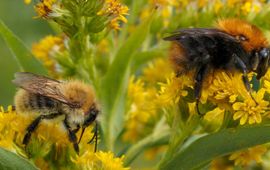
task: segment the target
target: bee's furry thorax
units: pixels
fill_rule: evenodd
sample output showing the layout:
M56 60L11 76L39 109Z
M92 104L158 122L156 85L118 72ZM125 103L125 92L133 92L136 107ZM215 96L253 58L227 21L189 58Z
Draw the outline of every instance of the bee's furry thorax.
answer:
M81 109L86 113L89 109L95 102L95 95L93 90L90 86L86 84L81 81L77 80L70 80L62 84L62 89L61 89L64 96L72 102L81 104Z
M254 25L242 20L234 18L230 19L226 19L218 20L217 24L216 24L218 29L222 30L227 33L235 37L239 36L243 36L246 40L241 42L244 48L249 52L253 50L259 50L260 48L267 47L268 45L267 39L265 37L260 29L259 29Z

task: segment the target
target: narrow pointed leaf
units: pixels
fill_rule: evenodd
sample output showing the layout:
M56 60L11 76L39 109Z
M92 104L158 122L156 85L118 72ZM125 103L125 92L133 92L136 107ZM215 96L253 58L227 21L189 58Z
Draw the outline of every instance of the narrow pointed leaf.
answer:
M115 139L120 132L122 128L122 124L125 105L125 100L127 88L128 81L130 72L130 67L132 58L135 52L139 49L146 38L149 32L149 28L153 17L152 15L136 29L122 45L119 49L111 65L110 66L106 75L102 81L101 88L100 92L103 105L104 112L106 120L102 121L102 127L104 131L106 140L108 142L107 145L112 145ZM109 146L110 149L113 146Z
M6 25L0 19L0 36L2 36L13 55L23 71L27 71L37 73L45 74L46 72L45 68L42 65L37 59L35 59L31 53L26 47L20 39L10 31Z
M27 160L11 152L4 149L0 148L0 169L3 170L38 170L38 168L37 168Z
M262 126L242 127L232 129L228 129L220 131L219 132L202 137L196 140L184 149L179 152L167 163L160 166L160 170L168 170L166 169L175 170L187 170L196 169L201 166L219 156L223 156L231 153L237 151L265 143L270 142L270 137L269 133L270 129L270 125L260 125Z

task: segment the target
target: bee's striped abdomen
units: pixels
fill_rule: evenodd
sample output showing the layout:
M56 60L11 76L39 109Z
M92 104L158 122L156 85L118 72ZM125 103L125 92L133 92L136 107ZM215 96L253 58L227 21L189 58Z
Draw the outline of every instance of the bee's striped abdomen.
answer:
M30 93L22 89L16 94L15 101L16 109L20 114L20 112L25 113L32 112L46 114L54 112L54 113L58 112L59 104L60 104L59 102L48 97L37 94Z

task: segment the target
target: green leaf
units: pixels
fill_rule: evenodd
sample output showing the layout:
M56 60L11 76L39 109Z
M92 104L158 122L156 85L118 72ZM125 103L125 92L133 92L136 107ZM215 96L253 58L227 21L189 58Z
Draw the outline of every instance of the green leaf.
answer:
M38 168L37 168L27 160L11 152L4 149L0 148L0 169L3 170L38 170Z
M20 39L10 31L6 25L0 19L0 34L3 38L10 49L13 55L23 71L33 72L35 73L46 74L46 70L45 69L40 62L33 57L31 53L26 47Z
M122 130L123 122L123 116L125 109L125 101L130 70L131 61L134 53L139 49L146 38L149 32L149 28L153 17L153 15L149 15L151 16L140 25L138 27L135 32L132 33L129 37L122 45L117 52L112 63L108 69L107 73L102 81L101 80L100 96L103 107L104 118L101 124L104 133L106 144L109 149L113 149L113 145L116 138Z
M135 54L134 55L134 59L136 59L133 63L132 70L135 71L141 67L143 65L147 63L147 62L152 60L156 58L164 57L166 56L166 52L168 52L164 49L154 49L147 51L139 52Z
M216 133L205 136L198 139L193 142L188 146L184 149L175 154L175 156L168 162L160 166L160 170L168 170L166 169L175 170L187 170L196 169L211 160L220 156L223 156L231 153L237 151L265 143L270 142L270 137L269 133L270 129L270 125L260 125L262 126L241 127L222 130Z

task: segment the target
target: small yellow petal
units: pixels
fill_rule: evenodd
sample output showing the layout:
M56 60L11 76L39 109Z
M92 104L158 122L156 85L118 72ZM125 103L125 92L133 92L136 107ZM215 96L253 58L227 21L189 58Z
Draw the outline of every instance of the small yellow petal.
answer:
M234 113L233 118L235 120L239 119L241 117L246 113L242 111L238 111Z
M240 125L243 125L247 122L248 116L249 115L245 114L241 117L240 121Z
M233 105L233 109L236 110L241 110L242 107L244 107L246 106L242 103L240 102L235 103Z

